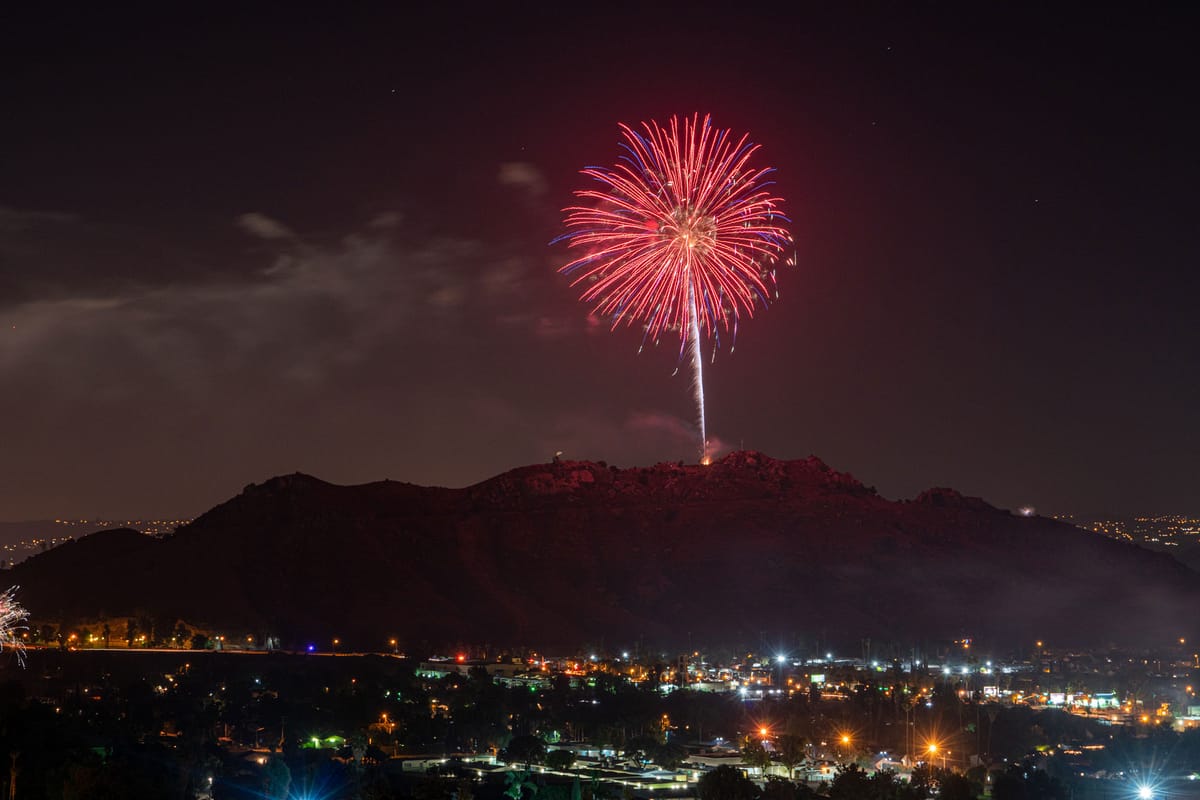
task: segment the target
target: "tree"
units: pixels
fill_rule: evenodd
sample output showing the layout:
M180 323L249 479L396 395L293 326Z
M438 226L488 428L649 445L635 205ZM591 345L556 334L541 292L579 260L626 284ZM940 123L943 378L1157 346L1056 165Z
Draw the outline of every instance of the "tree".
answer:
M992 797L996 800L1066 800L1069 794L1064 784L1057 779L1050 776L1043 770L1034 769L1028 762L1020 765L1010 764L1005 770L992 772Z
M697 793L700 800L754 800L757 794L757 790L755 786L745 775L742 771L731 766L725 765L718 767L702 776L697 784Z
M977 787L972 781L963 775L946 770L940 770L937 774L939 800L975 800L981 793L981 787Z
M789 779L794 781L794 768L804 762L806 755L806 742L802 736L791 734L785 734L778 737L776 750L781 764L788 769Z
M775 776L769 776L765 782L760 796L760 800L797 800L797 788L795 784L788 780Z
M562 771L569 769L576 759L575 753L569 750L559 749L548 752L545 759L546 766L551 769Z
M637 762L640 768L644 768L648 762L652 760L652 753L659 746L660 741L654 737L644 735L640 735L629 739L623 751L625 756Z
M919 794L907 784L900 781L894 771L885 769L875 773L871 779L875 800L927 800L928 794Z
M527 767L533 764L543 764L546 758L546 747L544 742L541 738L531 735L514 736L500 757L508 763L524 763Z
M580 786L580 800L606 800L612 795L607 786L601 783L598 770L593 770L591 774L591 778L587 785Z
M667 770L675 770L686 760L687 751L681 744L672 741L655 745L650 752L651 760L660 767Z
M854 764L850 764L839 767L829 789L829 800L874 800L874 787L863 769Z
M936 787L936 781L934 771L929 765L922 764L915 767L911 773L909 784L912 796L916 798L928 798L933 794Z
M511 800L522 800L527 789L531 798L537 794L538 786L530 780L530 773L527 769L522 771L510 771L506 773L506 788L503 794Z
M763 772L770 764L770 755L760 740L752 736L749 736L744 740L741 752L743 763L752 768L757 768Z

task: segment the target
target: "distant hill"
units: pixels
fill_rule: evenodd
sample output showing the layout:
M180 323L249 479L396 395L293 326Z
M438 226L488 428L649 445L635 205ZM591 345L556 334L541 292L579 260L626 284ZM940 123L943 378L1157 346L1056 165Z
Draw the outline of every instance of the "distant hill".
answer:
M18 522L0 522L0 560L15 563L26 558L35 553L44 551L65 541L91 532L94 528L73 529L55 520L38 520Z
M800 635L848 642L863 638L922 641L969 635L985 641L1024 643L1039 639L1082 644L1160 642L1197 634L1200 575L1169 557L1040 517L1022 518L948 489L931 489L912 501L890 501L816 459L781 461L753 452L736 452L708 467L669 464L623 470L585 461L526 466L458 491L391 482L339 487L299 473L254 485L163 540L124 531L103 531L29 559L11 571L24 603L39 618L114 616L142 612L228 627L230 634L272 633L293 644L339 636L361 646L375 646L393 635L406 641L553 644L634 641L729 643Z
M57 546L65 542L85 536L97 531L121 528L131 528L150 535L163 535L171 532L190 520L154 520L132 519L122 521L53 519L49 520L12 521L0 522L0 563L7 565L18 563L28 557Z
M1155 547L1147 545L1150 549L1169 554L1178 561L1195 571L1200 572L1200 542L1195 543L1189 543L1176 547Z

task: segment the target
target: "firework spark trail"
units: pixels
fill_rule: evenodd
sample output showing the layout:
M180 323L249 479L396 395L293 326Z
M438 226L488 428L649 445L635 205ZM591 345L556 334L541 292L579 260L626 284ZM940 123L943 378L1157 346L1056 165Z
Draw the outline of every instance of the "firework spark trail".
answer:
M756 304L767 305L775 286L774 266L791 238L778 221L787 222L776 206L781 201L766 190L771 169L754 169L748 163L758 148L744 136L735 140L728 130L714 129L709 116L672 119L667 127L645 122L640 130L621 124L623 154L614 167L589 167L581 171L601 184L601 188L578 190L575 194L591 204L565 208L567 233L558 238L585 252L559 271L575 276L571 286L584 286L580 299L592 304L595 314L611 318L612 326L640 324L644 330L643 340L657 344L664 334L679 333L679 361L684 359L689 339L701 438L701 458L708 457L701 354L706 336L719 348L722 329L734 343L741 314L751 317Z
M15 594L18 587L14 586L0 594L0 651L6 646L16 652L19 663L24 664L25 647L17 635L26 630L25 623L28 618L28 611L15 600Z
M694 288L689 284L688 297L689 302L690 336L692 342L693 388L697 405L701 444L701 461L706 464L709 458L706 428L706 418L700 333Z

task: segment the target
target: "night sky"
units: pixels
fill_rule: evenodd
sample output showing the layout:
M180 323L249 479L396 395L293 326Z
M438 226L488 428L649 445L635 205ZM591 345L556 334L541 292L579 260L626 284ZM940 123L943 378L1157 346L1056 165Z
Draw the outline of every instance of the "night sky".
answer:
M693 405L673 344L637 355L640 331L596 326L556 268L569 260L565 246L550 246L584 167L617 159L618 123L702 112L762 145L760 163L775 165L800 264L779 274L781 301L742 326L736 351L706 367L710 435L784 459L815 454L896 499L944 484L1008 508L1030 503L1042 511L1200 511L1200 328L1197 324L1200 151L1195 17L1178 12L1019 11L997 4L796 5L785 16L752 4L562 4L539 11L499 3L481 14L465 3L411 13L397 3L354 11L197 4L189 16L176 10L0 11L0 519L195 514L272 475L301 470L340 484L386 479L459 487L554 454L631 466L696 457Z

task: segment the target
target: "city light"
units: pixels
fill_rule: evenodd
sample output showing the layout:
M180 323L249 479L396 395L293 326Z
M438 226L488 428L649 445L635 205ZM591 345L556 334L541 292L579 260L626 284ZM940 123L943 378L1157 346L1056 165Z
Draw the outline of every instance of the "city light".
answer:
M960 678L958 673L1009 673L1014 670L1014 663L1005 659L981 660L970 666L940 664L910 675L911 682L875 685L874 690L905 701L899 720L905 724L903 751L895 749L895 758L883 749L877 751L872 736L858 737L861 721L848 715L824 730L823 741L813 743L812 750L823 749L826 761L823 774L831 776L838 763L846 764L861 755L863 759L885 757L892 763L902 756L909 765L914 761L939 770L965 768L970 762L973 752L969 743L937 729L933 720L922 720L923 708L932 707L932 697L939 687L948 688L948 696L956 695L964 701L978 692L985 702L1037 710L1052 709L1057 713L1078 714L1118 726L1129 726L1129 733L1161 722L1165 737L1170 706L1159 698L1140 700L1130 696L1121 697L1111 684L1089 690L1063 691L1058 674L1027 690L1015 691L989 684L975 690L965 688L967 677ZM820 693L821 702L852 699L856 682L868 677L876 679L875 669L886 668L886 662L862 658L844 657L836 674L814 670L831 669L820 657L791 656L786 654L750 654L726 664L701 661L697 650L682 657L671 680L683 680L689 683L706 683L706 691L727 692L747 702L745 712L753 714L751 703L777 693L785 703L795 687L814 686ZM608 701L604 696L592 696L591 689L600 684L601 672L614 679L640 683L649 680L650 674L644 664L635 659L631 662L584 650L580 656L551 658L533 653L514 664L514 671L496 670L495 682L509 681L526 688L541 700L554 684L553 675L572 676L572 687L588 693L584 704L603 705ZM478 654L464 647L462 651L451 650L447 655L434 657L417 665L417 673L426 682L424 689L431 692L436 686L438 697L430 697L422 712L452 724L456 705L441 692L465 691L468 685L451 680L446 686L438 683L447 673L466 672L466 663L485 663L490 659L473 660ZM782 751L787 740L780 741L784 726L777 734L773 724L782 719L777 708L749 717L753 721L742 729L743 743L752 746L754 757L761 757L761 750L774 751L773 742ZM1130 771L1130 779L1112 800L1164 800L1173 796L1166 783L1158 783L1158 774L1166 774L1161 764L1151 773ZM367 737L393 750L400 746L390 736L404 727L408 712L399 705L376 710L367 724ZM348 730L335 735L306 733L300 747L340 753L350 734ZM659 735L672 739L697 735L696 726L683 724L681 719L658 710ZM1050 757L1059 751L1069 756L1085 755L1084 751L1105 750L1104 743L1076 744L1057 742L1041 751ZM261 748L263 742L274 742L276 734L265 726L253 731L252 742L244 742L259 750L249 758L262 766L272 763ZM336 638L324 640L338 647L332 654L312 643L301 649L346 661L357 655L343 652L346 643ZM1170 773L1183 781L1199 781L1200 777L1191 763L1170 766ZM81 629L77 634L65 630L56 642L92 641L98 638L93 632ZM164 674L153 687L156 694L166 695L176 691L174 674ZM1140 665L1147 670L1156 670L1160 666L1137 652L1123 656L1129 664ZM227 640L242 643L268 641L266 633L259 635L226 636ZM209 697L221 696L227 689L222 681L209 686ZM1190 667L1191 654L1177 654L1175 667ZM1173 688L1189 698L1198 687L1180 680L1185 686ZM330 703L337 691L327 682L322 690ZM383 697L401 699L401 690L394 688L383 692ZM693 782L698 779L697 770L691 770L686 777L675 777L680 781ZM782 688L768 688L777 676L783 679ZM256 688L269 681L250 675ZM344 679L353 687L357 685L357 678L347 674ZM398 646L399 639L385 637L381 641ZM325 796L309 788L304 796ZM496 759L495 748L489 747L490 759ZM209 638L214 643L222 639L218 633ZM177 673L186 674L189 666L184 665ZM277 689L262 694L273 698ZM672 723L672 718L681 720L677 729ZM792 667L798 667L795 675L788 677ZM1182 732L1185 726L1175 723L1176 730ZM538 702L535 707L543 712L543 704ZM952 747L960 747L960 753L952 752ZM558 731L549 734L557 740ZM516 718L509 714L509 724ZM97 689L96 701L102 697ZM256 663L245 658L248 665ZM886 747L891 742L879 742ZM686 667L686 675L679 674Z

